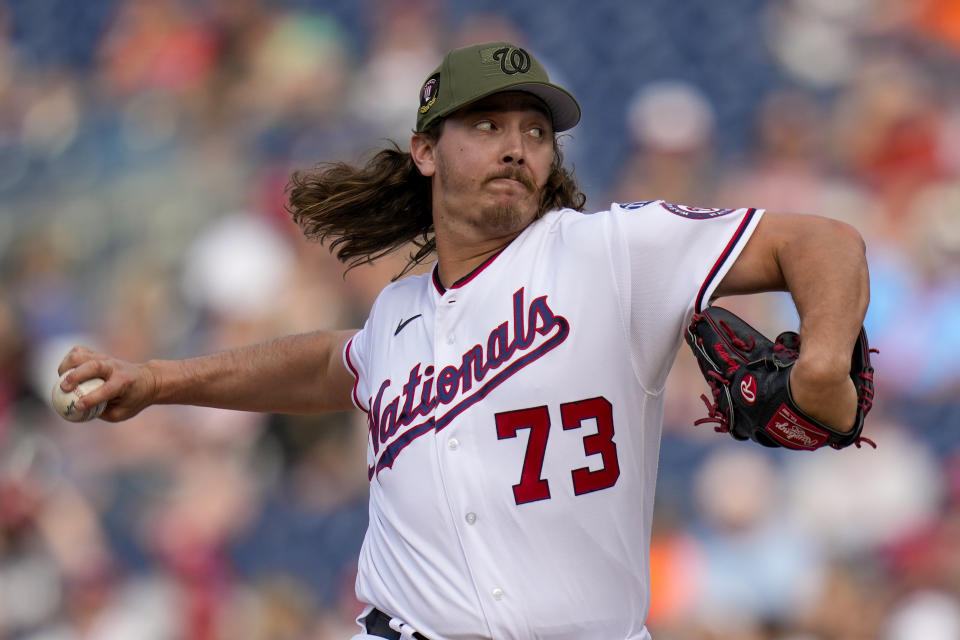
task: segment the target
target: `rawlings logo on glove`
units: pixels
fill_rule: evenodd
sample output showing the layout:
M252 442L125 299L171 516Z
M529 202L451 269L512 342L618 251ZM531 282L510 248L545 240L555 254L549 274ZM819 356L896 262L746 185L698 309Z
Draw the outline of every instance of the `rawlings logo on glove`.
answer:
M805 414L794 402L789 387L789 373L799 355L800 339L796 332L783 332L773 342L731 312L720 307L709 307L692 318L685 337L711 390L712 400L705 395L701 395L709 414L694 424L715 423L715 431L729 433L738 440L751 439L765 446L805 450L814 450L826 445L839 449L855 444L859 448L863 442L876 446L872 441L861 436L865 417L872 407L874 388L870 352L865 331L861 330L851 358L851 377L857 390L858 406L854 427L848 432L838 431Z

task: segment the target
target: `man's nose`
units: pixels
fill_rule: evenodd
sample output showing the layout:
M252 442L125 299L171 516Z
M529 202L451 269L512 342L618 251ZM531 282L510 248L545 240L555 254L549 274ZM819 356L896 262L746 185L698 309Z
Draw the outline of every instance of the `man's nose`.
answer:
M505 133L503 138L502 163L509 164L523 165L525 161L525 157L522 132L516 131Z

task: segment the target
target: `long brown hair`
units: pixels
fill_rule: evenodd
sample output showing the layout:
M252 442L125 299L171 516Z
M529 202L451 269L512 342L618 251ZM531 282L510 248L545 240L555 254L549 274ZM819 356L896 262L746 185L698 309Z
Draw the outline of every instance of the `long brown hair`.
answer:
M330 250L350 268L376 260L412 242L416 248L405 267L394 279L401 277L432 254L435 246L432 212L431 179L421 174L409 154L393 142L391 147L380 150L362 168L342 162L323 163L314 172L294 172L287 187L290 196L287 209L308 239L323 241L331 239ZM563 167L563 156L555 137L553 164L541 197L539 215L556 208L583 209L586 199L578 187L572 173ZM435 141L440 138L443 120L431 124L422 134Z

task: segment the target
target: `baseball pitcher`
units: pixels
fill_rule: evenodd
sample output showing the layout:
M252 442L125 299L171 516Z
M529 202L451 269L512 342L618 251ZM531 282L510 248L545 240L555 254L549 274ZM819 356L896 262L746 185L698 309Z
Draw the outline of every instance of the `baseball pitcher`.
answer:
M772 290L790 290L801 318L800 333L768 363L745 347L744 362L720 363L710 408L715 418L735 405L724 395L740 388L782 420L781 403L802 424L840 434L820 444L858 443L868 398L868 367L850 372L869 296L862 238L848 225L815 216L768 213L757 209L715 209L652 200L610 205L606 210L584 213L584 198L563 162L556 135L577 125L581 108L569 92L550 81L542 66L525 48L499 41L450 51L420 88L410 149L386 148L363 167L337 163L292 176L290 211L307 236L328 240L344 262L360 262L415 243L410 265L434 259L430 272L400 279L383 289L360 331L316 332L187 360L128 363L76 346L62 362L65 391L94 376L107 382L82 400L87 407L107 401L103 420L122 421L155 403L181 403L270 412L318 412L355 407L367 417L367 474L370 485L369 524L360 554L356 593L366 607L358 615L358 639L645 639L649 598L649 544L667 373L685 337L704 350L690 326L708 316L714 297ZM725 425L738 437L752 437L742 397ZM742 328L716 325L733 346L749 342ZM781 377L766 383L767 363ZM754 432L774 423L757 418ZM751 366L753 386L742 378Z

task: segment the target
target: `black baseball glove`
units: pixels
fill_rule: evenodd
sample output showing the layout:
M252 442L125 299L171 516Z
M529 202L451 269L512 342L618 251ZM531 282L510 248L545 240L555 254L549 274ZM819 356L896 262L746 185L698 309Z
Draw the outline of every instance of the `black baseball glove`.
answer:
M693 316L685 337L712 392L713 402L705 395L701 396L708 408L708 416L694 423L716 423L715 431L729 433L738 440L751 439L765 446L805 450L814 450L824 446L840 449L853 444L860 448L862 441L876 447L872 441L861 436L864 420L872 405L874 390L870 353L865 330L861 330L852 354L850 374L858 393L858 407L855 425L850 432L840 432L807 415L794 403L789 386L789 373L799 355L800 337L793 331L781 333L773 342L737 316L724 308L713 306Z

